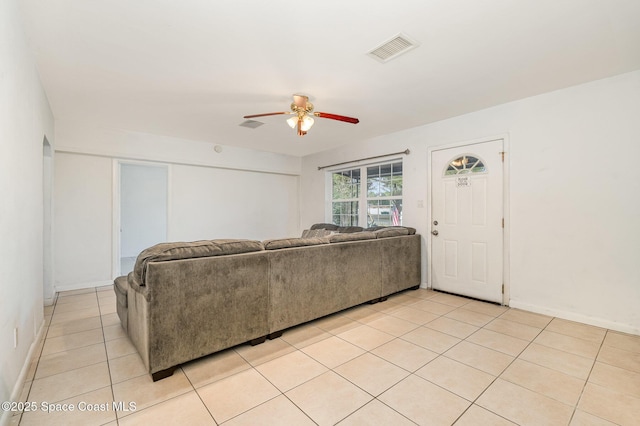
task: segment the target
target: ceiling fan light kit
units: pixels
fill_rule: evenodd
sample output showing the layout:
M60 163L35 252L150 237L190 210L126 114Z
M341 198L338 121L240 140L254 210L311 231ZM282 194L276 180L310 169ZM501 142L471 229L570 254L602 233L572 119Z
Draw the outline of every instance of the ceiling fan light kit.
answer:
M292 111L284 112L278 112L258 114L244 116L245 119L274 115L281 115L286 114L294 116L286 120L289 127L297 129L298 136L305 136L314 124L314 120L313 116L321 118L325 118L355 124L359 122L358 118L349 117L335 114L319 112L314 112L314 105L309 100L308 96L302 95L293 95L293 101L290 107Z

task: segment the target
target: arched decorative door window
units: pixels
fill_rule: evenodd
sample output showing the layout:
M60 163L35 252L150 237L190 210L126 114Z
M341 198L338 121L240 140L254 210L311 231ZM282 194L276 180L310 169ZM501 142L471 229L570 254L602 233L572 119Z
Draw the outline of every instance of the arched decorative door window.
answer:
M465 154L450 161L444 173L444 176L452 176L464 174L477 173L486 173L487 170L483 161L476 156L471 154Z

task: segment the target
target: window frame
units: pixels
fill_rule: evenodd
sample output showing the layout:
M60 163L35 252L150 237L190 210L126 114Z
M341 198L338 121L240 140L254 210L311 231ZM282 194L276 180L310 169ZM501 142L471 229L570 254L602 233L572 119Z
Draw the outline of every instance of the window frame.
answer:
M445 178L454 177L462 175L476 175L488 173L485 161L478 155L471 153L466 153L457 156L451 159L444 168L443 177ZM477 160L467 169L467 162L462 162L469 157ZM459 160L460 164L453 164Z
M395 200L400 200L400 208L396 212L396 217L400 226L402 223L402 216L404 172L404 162L402 158L396 158L378 162L364 164L357 166L345 167L337 169L327 170L326 174L325 197L325 221L328 223L334 223L334 203L339 202L353 202L357 203L357 224L345 225L340 226L360 226L364 228L371 226L369 211L370 206L370 202L385 202ZM391 170L390 178L393 179L394 165L399 165L400 169L400 175L402 178L399 194L395 194L380 196L370 196L368 188L369 172L369 168L376 167L390 166ZM334 199L333 188L333 179L334 174L347 172L359 169L360 176L358 196L354 198L338 198ZM394 224L394 218L390 216L390 224L375 223L377 225L385 226ZM388 213L393 215L393 210Z

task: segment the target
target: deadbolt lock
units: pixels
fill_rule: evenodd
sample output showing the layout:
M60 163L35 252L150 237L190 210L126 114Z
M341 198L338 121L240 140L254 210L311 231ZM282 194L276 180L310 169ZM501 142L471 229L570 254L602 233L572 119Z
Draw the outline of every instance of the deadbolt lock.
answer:
M433 223L434 226L437 226L438 225L438 221L436 220L434 220Z

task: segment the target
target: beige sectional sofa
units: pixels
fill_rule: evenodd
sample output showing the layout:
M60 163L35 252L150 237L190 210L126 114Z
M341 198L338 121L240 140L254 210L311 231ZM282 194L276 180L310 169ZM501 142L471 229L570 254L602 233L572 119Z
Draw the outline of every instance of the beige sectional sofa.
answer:
M376 230L333 234L319 237L259 241L241 240L212 240L187 243L162 243L148 249L139 254L133 273L115 280L114 287L117 297L117 311L123 327L135 346L154 381L170 376L177 365L246 342L256 344L280 336L285 329L364 303L385 300L388 295L410 288L417 288L420 283L420 238L412 228L390 227Z

